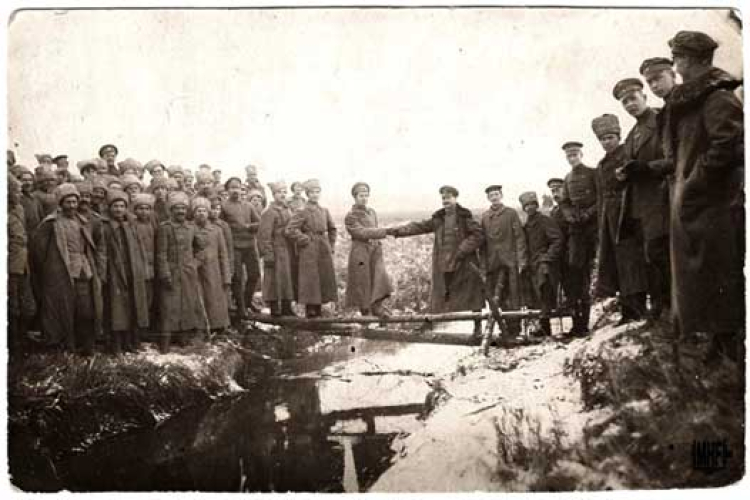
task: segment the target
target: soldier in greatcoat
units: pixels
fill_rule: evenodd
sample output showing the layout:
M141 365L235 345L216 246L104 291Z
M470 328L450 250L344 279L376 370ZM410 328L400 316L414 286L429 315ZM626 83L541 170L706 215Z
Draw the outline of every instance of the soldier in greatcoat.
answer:
M606 114L592 120L592 128L606 154L597 166L599 190L599 242L596 293L600 297L608 297L620 294L621 324L642 319L645 314L645 299L647 288L647 278L642 248L642 235L637 232L633 221L623 209L624 182L618 179L617 172L627 161L625 149L620 142L621 129L616 115Z
M116 162L117 157L119 153L118 149L115 145L111 144L106 144L101 146L98 152L99 157L104 161L103 168L107 167L105 173L116 176L119 175L119 171Z
M742 359L738 348L742 346L745 320L744 281L744 119L742 103L733 92L742 83L723 70L713 66L713 54L718 45L712 38L701 32L680 31L669 41L676 71L682 76L683 83L672 90L667 100L666 137L667 157L673 159L675 167L670 230L673 286L672 291L673 315L678 329L684 336L697 332L712 333L714 349Z
M350 307L357 307L363 315L373 314L377 316L387 316L388 312L383 305L383 301L389 297L393 291L390 278L387 272L383 258L382 246L380 241L386 237L386 230L378 227L378 219L375 210L367 206L370 193L370 186L363 182L357 182L352 188L351 192L355 202L345 219L345 226L352 239L348 263L347 284L345 306Z
M576 141L567 141L562 147L572 170L565 176L560 206L568 228L567 248L565 265L568 288L567 306L571 308L573 325L569 335L585 335L589 333L590 297L590 284L593 262L596 255L598 223L597 212L597 183L596 170L583 164L583 144Z
M668 213L668 186L664 174L665 164L670 163L665 159L657 119L657 111L648 106L641 81L636 78L628 78L617 83L613 90L613 96L620 101L627 112L637 120L628 134L623 145L627 160L617 173L627 184L624 198L623 217L632 221L634 230L643 244L643 252L648 278L648 290L650 301L649 321L658 321L664 309L669 308L670 280Z
M7 284L8 300L7 306L8 318L8 337L9 359L14 361L27 352L27 333L28 327L36 312L36 306L31 289L29 260L28 255L28 244L23 207L20 203L21 193L21 183L13 176L8 174L8 214L8 258L7 262L8 276Z
M256 237L260 223L260 213L247 201L240 199L241 189L241 180L235 176L227 180L225 187L230 194L229 199L222 204L222 212L221 216L229 225L232 231L234 247L234 266L232 294L236 300L240 318L246 318L248 308L256 314L261 311L253 302L254 293L260 278L260 271ZM247 280L243 279L247 273Z
M168 220L171 218L167 204L168 189L168 179L164 177L154 177L151 181L149 188L149 192L154 196L154 202L153 213L159 224Z
M209 221L210 201L202 197L195 197L192 201L193 218L196 230L196 234L201 243L201 250L196 253L196 258L198 266L198 275L201 285L203 306L210 331L222 331L230 325L227 297L227 293L231 285L231 271L229 255L222 229Z
M480 248L485 264L490 291L497 299L499 304L503 309L512 310L519 310L523 303L522 294L521 277L527 271L527 256L526 241L520 218L515 209L505 206L502 202L502 185L491 185L484 190L491 204L490 208L481 215L481 226L483 237L483 242ZM520 320L506 320L511 335L517 335L520 331Z
M523 229L525 234L531 280L536 304L541 309L540 325L544 336L551 336L551 328L549 314L552 310L557 308L557 291L560 277L559 268L559 261L563 246L563 235L553 218L543 214L539 210L539 203L535 192L525 192L519 198L520 204L528 216Z
M37 167L37 173L36 178L37 186L34 195L38 200L45 217L58 209L58 203L55 190L58 185L57 178L52 170L46 167L41 168Z
M131 352L137 351L139 340L139 330L145 330L149 327L150 313L146 288L147 274L147 261L146 254L133 226L128 208L129 198L128 194L122 191L112 190L108 192L109 216L102 220L101 230L102 234L97 247L104 300L104 330L108 338L110 351L114 354L120 354L123 350Z
M161 338L160 347L162 351L167 351L173 333L179 333L176 340L183 344L187 342L195 330L206 328L207 320L202 304L202 291L197 272L198 263L195 254L201 249L195 226L186 220L189 203L188 195L181 192L173 192L168 199L169 206L172 216L170 220L162 223L157 231L157 274L159 278L159 314Z
M299 264L298 289L298 302L305 305L307 318L321 317L322 304L337 301L337 288L333 257L337 234L337 229L328 210L319 204L321 192L320 182L316 179L310 179L304 183L306 193L308 200L304 209L293 214L286 230L286 235L296 244Z
M20 203L23 208L26 233L28 238L32 238L34 231L45 216L40 202L34 194L34 185L35 181L33 172L25 166L20 165L16 165L12 168L14 173L21 184L21 192Z
M263 260L264 268L262 290L263 300L269 307L272 316L296 316L293 309L292 304L296 297L295 288L295 278L292 273L291 261L295 256L293 243L286 235L286 229L292 217L292 213L286 201L287 187L283 181L268 183L273 199L261 216L260 228L258 235L258 246L260 255Z
M261 206L260 211L266 208L268 201L265 189L263 185L259 180L258 175L258 168L254 165L250 164L245 167L246 179L246 186L248 193L252 190L257 190L261 197Z
M228 223L221 218L223 200L220 194L215 189L210 192L208 199L211 204L209 214L209 221L221 229L228 255L230 267L230 276L233 280L233 274L235 269L234 252L234 243L231 229ZM227 298L227 306L231 309L232 298L230 285L230 289L224 291Z
M333 266L333 253L336 246L337 231L329 210L319 205L321 189L318 179L305 180L305 193L308 199L304 209L294 213L286 229L286 234L296 245L299 265L298 300L301 304L305 304L305 315L310 318L321 316L321 305L330 302L335 302L338 295L336 283L336 272Z
M476 252L480 248L483 238L481 226L473 217L471 211L457 203L458 191L454 186L442 186L439 191L443 202L443 208L437 211L428 219L388 229L388 234L397 237L403 237L431 233L435 235L432 259L432 280L430 309L434 313L460 311L481 311L484 305L481 278L471 269L470 264L480 265ZM481 320L475 320L474 329L475 336L481 334Z
M153 195L146 193L138 193L133 198L133 210L134 214L133 225L136 234L145 254L145 269L147 304L150 314L150 320L149 324L152 329L156 326L156 310L155 301L156 293L155 289L156 238L156 233L158 228L159 222L153 214L153 208L155 200Z
M77 349L85 355L93 354L96 336L101 332L102 305L96 247L86 221L77 211L79 194L75 186L65 183L57 187L55 194L59 201L59 209L46 217L35 231L31 247L34 266L33 283L38 302L40 324L47 343L53 346L65 345L72 353Z

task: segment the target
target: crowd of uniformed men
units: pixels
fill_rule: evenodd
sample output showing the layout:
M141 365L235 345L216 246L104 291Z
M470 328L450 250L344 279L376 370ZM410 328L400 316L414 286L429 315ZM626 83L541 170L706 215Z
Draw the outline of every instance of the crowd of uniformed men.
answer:
M717 43L705 33L680 31L668 42L673 58L653 57L640 64L641 77L617 81L612 95L637 122L624 137L616 115L606 113L593 119L592 130L606 154L595 169L583 164L583 143L569 140L561 147L571 168L564 178L551 178L548 184L556 204L549 216L541 213L535 192L523 192L519 201L527 216L524 226L516 210L503 205L502 185L491 185L485 190L491 207L477 220L457 202L458 190L450 185L440 188L443 207L426 220L380 229L375 211L367 206L371 187L359 181L352 189L354 204L344 221L351 238L345 305L369 315L387 316L384 300L393 293L379 239L434 233L431 309L436 312L482 309L488 292L507 310L529 305L542 309L541 333L551 335L548 313L559 308L570 310L573 320L569 335L588 334L591 298L618 296L623 323L643 319L686 335L698 332L712 333L715 348L731 353L744 328L744 154L742 105L734 92L742 83L711 63ZM9 341L13 353L24 352L29 327L39 329L46 343L90 355L101 333L113 353L136 350L142 332L159 332L160 348L191 339L191 332L221 330L229 326L229 309L233 302L240 318L260 309L253 299L263 268L262 297L273 316L294 315L293 302L304 304L307 317L321 316L321 305L338 300L333 255L337 232L329 212L319 204L321 186L317 180L293 183L291 197L284 182L269 183L267 195L254 166L247 166L245 182L235 176L222 183L221 172L203 164L195 172L153 160L143 165L130 158L117 163L118 147L105 144L95 159L77 162L80 177L69 170L67 156L38 155L35 171L17 164L9 150ZM664 104L660 109L648 105L643 80ZM594 291L591 286L592 266L598 261ZM518 333L519 323L510 321L508 331ZM144 190L144 171L150 175L150 185Z

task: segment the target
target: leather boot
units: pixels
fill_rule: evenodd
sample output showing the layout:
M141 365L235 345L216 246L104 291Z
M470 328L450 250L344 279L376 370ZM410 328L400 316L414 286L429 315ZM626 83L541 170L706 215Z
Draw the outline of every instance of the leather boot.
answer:
M292 301L290 300L282 300L281 303L281 315L284 316L293 317L297 317L297 316L292 306Z
M272 317L278 317L282 316L282 314L280 306L279 301L271 301L269 304L270 309L270 313Z
M159 337L159 349L162 354L168 353L170 349L171 337L171 332L160 333L162 334Z

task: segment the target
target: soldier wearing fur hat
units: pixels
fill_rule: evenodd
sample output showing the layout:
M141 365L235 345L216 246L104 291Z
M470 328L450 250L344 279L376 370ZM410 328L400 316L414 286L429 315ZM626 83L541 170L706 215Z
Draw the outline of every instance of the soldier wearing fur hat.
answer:
M268 183L273 199L261 216L260 227L258 235L258 245L260 256L263 260L264 268L262 290L264 302L268 305L272 316L296 316L291 305L297 296L297 277L294 273L293 261L296 257L294 245L284 232L293 214L286 203L287 187L283 181Z
M152 179L166 177L165 173L166 171L164 164L159 160L153 159L144 164L144 168L151 175Z
M135 352L138 348L140 331L144 331L149 327L150 313L147 288L148 268L146 251L137 234L128 209L129 195L123 191L111 190L107 194L108 216L102 220L101 235L97 248L104 299L104 331L107 336L109 349L112 354L119 355L122 351Z
M161 176L163 177L154 177L151 181L149 189L150 193L154 196L154 203L153 212L157 221L160 224L170 219L170 214L167 206L168 184L168 178Z
M232 294L237 302L238 312L241 319L246 317L248 308L256 314L261 311L253 302L254 293L260 279L260 267L256 237L260 223L260 213L247 201L240 199L241 187L241 180L235 176L227 180L225 187L230 194L228 199L222 205L222 217L229 225L232 230L234 246L234 262ZM247 280L245 283L245 274L247 274Z
M86 180L91 180L98 175L100 163L105 163L99 157L94 159L84 160L78 161L76 165L80 173L84 178Z
M530 276L534 293L535 304L542 312L540 323L543 335L548 336L552 335L549 314L557 305L557 291L560 279L559 262L564 244L563 236L559 228L553 219L539 211L539 203L535 192L525 192L519 198L522 208L528 216L523 229L525 236L529 262Z
M54 157L52 161L55 166L55 172L58 179L58 183L71 182L71 175L68 169L69 165L68 156L63 154Z
M590 301L590 280L593 263L597 249L597 236L598 226L597 205L598 191L596 170L583 164L583 144L577 141L567 141L562 147L572 170L566 175L563 183L561 200L559 205L568 228L565 261L567 292L567 306L572 309L573 326L568 335L586 335L589 331Z
M718 44L706 33L681 31L669 41L676 71L682 76L683 84L675 87L668 98L665 141L667 157L672 158L675 166L670 215L671 254L673 274L673 313L677 329L685 336L699 331L713 334L713 348L739 359L738 351L742 344L745 313L743 264L744 260L744 117L742 104L734 92L742 83L723 70L713 66L713 55Z
M107 211L106 204L106 196L107 192L106 179L101 176L95 176L92 181L92 188L91 207L93 211L101 215L106 215Z
M159 282L158 287L159 295L158 304L159 316L160 348L164 353L168 350L173 335L177 334L176 340L182 344L187 344L195 330L206 328L207 321L202 304L202 295L197 270L196 252L200 251L202 244L197 235L195 226L186 219L189 208L189 198L185 193L177 191L170 194L168 200L171 219L161 224L158 229L156 251L156 269Z
M390 278L386 270L380 241L386 237L386 230L378 227L378 219L375 211L367 206L370 194L370 186L363 182L357 182L352 188L351 192L355 202L345 219L345 226L352 239L348 265L346 296L345 306L350 307L358 307L363 315L373 314L377 316L388 316L388 312L383 305L383 301L389 297L393 291Z
M474 220L472 213L457 202L458 190L451 186L442 186L439 191L444 207L437 211L428 219L388 229L387 233L396 237L402 237L432 233L435 237L432 258L432 280L430 310L434 312L471 311L480 311L484 305L484 297L480 292L482 285L480 278L470 269L470 264L478 265L479 261L475 252L481 247L483 236L480 224ZM476 334L481 333L481 320L476 320L474 330Z
M484 189L491 206L481 215L481 227L483 234L481 253L485 263L489 288L501 307L510 310L518 310L522 305L522 294L521 277L527 267L527 255L526 242L520 218L516 210L503 204L503 194L501 185L491 185ZM520 332L520 320L507 320L509 333L515 336Z
M94 240L97 245L100 237L100 232L102 217L96 212L92 208L93 184L87 180L77 185L80 196L77 212L84 217L88 222L89 228Z
M648 106L642 83L637 78L629 78L616 83L612 94L637 121L625 139L624 148L627 161L616 172L620 179L626 182L626 191L623 195L622 220L626 219L632 222L635 235L643 244L643 251L648 277L648 289L651 307L649 314L649 322L660 320L663 309L669 307L670 287L670 275L668 225L668 188L664 173L669 163L664 157L656 110Z
M645 315L645 296L647 289L647 278L642 249L642 236L637 232L633 221L624 210L623 196L625 185L618 177L616 171L628 161L624 147L620 143L621 129L616 115L606 114L592 120L592 128L606 154L597 167L599 187L599 244L596 294L600 297L615 296L619 291L622 316L620 324L639 320Z
M230 325L228 304L227 300L232 278L229 255L222 229L209 221L209 215L211 204L207 198L197 196L192 201L193 219L197 237L201 242L201 250L196 253L196 259L198 266L198 276L201 286L199 291L202 295L202 303L207 323L206 328L213 332L222 331Z
M132 210L134 214L132 224L139 242L145 254L145 283L147 302L147 306L149 310L149 326L152 328L156 325L155 286L154 280L155 276L155 248L156 232L159 222L153 210L155 202L155 198L152 194L144 193L138 193L131 198Z
M299 264L298 302L305 304L307 317L321 317L321 305L327 303L337 301L337 289L333 255L337 234L337 230L328 210L319 204L321 189L320 182L316 179L311 179L305 182L305 190L308 200L304 209L294 213L286 229L286 235L297 245Z
M38 227L32 239L31 250L33 269L40 271L33 273L33 284L39 307L39 321L46 343L51 346L66 347L72 352L78 349L85 355L93 354L96 335L101 331L102 308L98 261L95 244L86 220L76 211L80 196L75 186L65 183L56 188L59 209L47 216Z
M28 242L23 207L21 203L21 183L12 175L8 174L8 210L7 214L8 220L8 257L7 261L8 277L8 310L8 338L9 358L12 363L26 352L27 345L27 328L36 313L36 306L31 289L30 278L30 269L28 255Z

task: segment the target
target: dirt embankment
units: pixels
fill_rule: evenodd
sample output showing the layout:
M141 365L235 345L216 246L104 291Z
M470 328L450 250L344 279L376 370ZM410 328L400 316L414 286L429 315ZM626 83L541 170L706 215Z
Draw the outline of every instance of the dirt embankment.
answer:
M205 406L216 400L251 388L272 372L279 359L290 357L298 350L319 341L317 337L291 336L279 333L243 336L235 333L209 342L198 341L186 347L174 347L169 354L161 354L149 343L139 352L115 357L104 354L97 354L89 358L64 353L34 354L22 361L10 365L8 373L8 397L9 453L12 476L33 477L37 471L40 478L54 476L56 462L71 453L81 453L94 444L128 431L156 426L185 409ZM26 489L45 488L43 482L38 485L18 485Z
M381 476L370 491L549 491L722 486L738 480L744 474L744 367L723 356L708 364L703 361L708 347L705 341L675 343L666 333L646 330L642 323L623 327L605 326L589 338L568 343L552 342L509 350L495 350L487 359L478 354L463 361L452 375L439 381L431 398L436 407L421 430L393 444L397 452L393 466ZM693 467L692 443L724 440L732 454L724 468L709 472Z

